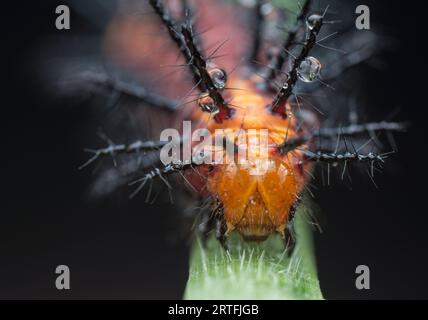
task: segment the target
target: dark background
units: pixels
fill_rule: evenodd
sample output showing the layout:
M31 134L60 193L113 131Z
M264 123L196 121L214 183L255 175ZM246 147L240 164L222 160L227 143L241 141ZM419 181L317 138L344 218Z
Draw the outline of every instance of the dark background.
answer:
M175 241L171 235L177 227L177 210L161 202L151 208L139 200L128 201L123 197L108 198L100 202L87 201L83 194L93 177L88 171L79 172L76 168L86 159L81 149L89 145L85 137L93 133L93 114L84 105L72 106L55 104L38 90L33 70L36 59L33 49L46 39L46 35L60 33L54 27L56 1L25 1L13 6L12 1L2 4L2 82L1 127L2 131L1 158L2 195L0 217L0 298L181 298L187 276L188 247L185 241ZM367 181L354 183L352 192L340 184L318 190L316 196L324 232L315 234L316 253L322 290L327 299L344 299L427 298L428 268L426 229L428 222L425 193L426 176L425 109L426 58L422 44L425 27L421 8L417 8L416 1L363 1L372 9L372 24L383 29L400 41L398 48L382 57L388 67L382 71L367 70L367 77L361 85L365 88L369 102L379 116L386 115L395 107L402 108L398 118L412 121L413 125L407 134L396 136L399 152L393 165L375 179L380 189L376 189ZM359 291L354 288L355 267L361 264L369 265L371 272L371 290ZM71 269L71 291L55 290L55 266L66 263ZM73 21L72 33L84 30L90 23L83 18L78 25Z

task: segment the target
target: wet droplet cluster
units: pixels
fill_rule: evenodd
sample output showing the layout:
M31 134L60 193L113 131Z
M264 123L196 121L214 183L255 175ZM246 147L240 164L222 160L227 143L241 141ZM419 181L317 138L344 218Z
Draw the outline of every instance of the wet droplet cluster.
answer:
M207 69L209 76L210 76L215 88L220 91L224 90L226 86L227 80L227 76L226 72L222 69L214 65L210 65ZM208 92L203 92L205 93L200 94L198 101L198 105L201 110L215 115L215 114L219 113L219 108L216 104L214 100Z

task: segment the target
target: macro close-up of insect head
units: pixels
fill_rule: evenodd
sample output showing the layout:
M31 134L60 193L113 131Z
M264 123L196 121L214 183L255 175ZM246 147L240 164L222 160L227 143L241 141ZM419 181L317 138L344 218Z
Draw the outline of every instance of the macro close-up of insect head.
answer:
M10 132L17 132L4 150L16 150L22 159L10 162L10 177L16 185L6 203L5 244L4 285L0 286L0 297L10 299L148 299L229 300L418 299L427 297L426 216L422 208L424 144L418 122L424 105L414 97L423 76L424 59L413 32L422 28L404 20L418 10L407 11L406 4L382 1L292 0L67 0L33 4L27 15L28 26L19 31L26 42L16 42L17 54L9 60L19 86L11 90L15 107L25 104L26 116L18 121L10 121ZM215 314L258 314L257 304L247 308L233 306L204 311ZM181 307L177 303L168 309L168 315L189 314L200 316L199 307Z

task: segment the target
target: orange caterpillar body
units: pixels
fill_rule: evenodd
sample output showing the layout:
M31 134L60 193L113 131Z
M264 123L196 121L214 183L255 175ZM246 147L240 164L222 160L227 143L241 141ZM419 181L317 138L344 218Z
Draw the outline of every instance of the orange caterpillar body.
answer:
M381 131L401 131L406 127L401 124L384 122L325 128L321 128L318 119L304 106L296 112L288 101L292 95L300 106L295 89L297 82L305 83L319 81L321 62L310 54L319 41L318 36L323 25L328 6L324 10L312 12L312 0L303 0L294 29L289 32L285 42L274 44L274 37L264 39L261 31L263 23L274 25L281 19L281 13L263 5L263 1L255 1L253 8L245 8L231 1L221 0L150 0L146 2L126 2L109 24L103 45L106 56L117 67L132 75L141 87L134 92L130 86L119 86L109 83L118 92L138 99L141 105L157 108L136 108L132 110L133 122L146 124L151 139L158 139L161 129L170 128L181 130L184 121L191 121L194 129L206 128L214 137L218 128L235 132L241 130L245 136L239 139L261 138L261 130L267 130L268 152L261 157L267 157L271 165L261 174L251 175L252 163L214 164L173 163L158 167L144 174L137 192L149 181L159 178L172 190L164 176L183 171L188 181L198 192L201 199L212 199L213 210L206 225L215 223L216 236L223 244L227 235L235 230L248 240L262 240L274 233L279 233L289 242L292 232L291 220L314 163L319 162L336 167L343 163L342 178L349 162L370 164L372 173L376 164L382 164L387 154L359 153L359 149L349 150L345 139ZM148 151L158 151L162 144L140 142L129 146L118 146L114 151L125 153ZM95 154L91 161L101 155L113 154L112 148L107 148ZM342 64L338 59L336 69L349 69L349 59ZM326 141L319 150L310 150L320 140ZM275 56L268 61L267 56L268 49ZM161 122L152 120L163 114ZM352 65L360 62L354 55ZM237 137L233 135L233 144L238 144Z
M284 236L285 228L289 217L298 201L300 192L304 186L309 166L303 159L302 153L297 151L283 155L275 148L270 148L268 157L272 164L265 173L258 175L251 175L249 166L236 164L230 165L226 164L216 165L208 175L208 192L216 198L222 205L227 228L226 235L235 229L248 240L264 240L268 235L277 232ZM296 120L288 106L288 118L272 114L266 107L272 99L256 89L258 78L246 79L237 76L229 80L230 86L241 89L228 92L228 99L238 106L232 119L219 123L215 121L209 121L207 126L214 136L215 129L227 129L235 132L242 130L243 134L248 135L248 129L255 129L257 133L261 129L268 129L268 145L273 146L279 145L286 139L291 139L297 136ZM194 114L195 119L206 118L206 114L199 111ZM248 141L248 136L243 139Z
M248 51L251 41L251 35L248 31L245 14L238 13L237 8L227 1L193 1L198 11L196 25L204 33L200 34L205 53L214 50L221 43L221 55L211 58L210 63L224 69L229 76L227 87L240 90L225 90L222 95L235 106L233 116L223 121L216 121L213 116L201 111L195 101L187 104L181 110L176 118L174 126L180 128L182 120L191 120L196 128L206 127L213 135L216 129L240 130L255 129L268 129L269 146L278 146L287 139L297 136L296 121L288 104L286 106L288 117L274 114L267 107L272 101L271 93L258 89L257 85L260 80L245 66L240 66L241 61ZM186 175L203 197L211 197L221 205L225 236L235 229L247 239L262 240L276 231L285 237L286 224L292 214L304 186L309 165L303 161L303 156L299 150L283 155L275 148L269 148L269 157L272 164L264 175L250 175L248 167L239 165L233 166L225 164L214 166L213 170L198 168L198 174L189 169ZM165 29L156 15L145 14L142 18L135 14L127 14L125 9L125 14L119 15L112 21L105 39L106 54L123 68L142 75L144 85L165 96L182 98L186 93L192 93L192 80L187 71L170 67L174 65L185 64L174 43L169 38ZM159 78L168 80L164 86L153 85ZM174 15L175 1L169 3L170 13ZM155 78L145 79L148 74L157 75ZM205 180L200 177L201 173L205 176ZM144 10L151 11L146 5Z

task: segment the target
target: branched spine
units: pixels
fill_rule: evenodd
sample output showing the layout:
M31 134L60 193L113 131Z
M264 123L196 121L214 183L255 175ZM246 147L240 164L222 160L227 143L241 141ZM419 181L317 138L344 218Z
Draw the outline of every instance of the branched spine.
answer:
M292 68L288 75L288 79L279 91L275 97L271 105L271 109L273 113L279 114L285 118L287 117L285 105L289 98L293 93L294 86L297 82L298 78L298 69L301 63L308 57L309 53L316 43L317 36L323 24L323 16L315 16L313 22L313 26L310 28L308 28L308 33L307 37L306 42L303 46L299 54L294 61Z
M274 63L273 67L269 69L269 72L267 76L267 81L272 82L278 75L277 73L281 70L284 64L295 41L299 31L304 26L305 20L309 12L311 5L311 0L306 0L303 5L298 15L295 27L288 34L288 36L282 45L278 56L274 58Z
M172 174L184 171L191 168L198 166L198 164L192 163L187 163L182 162L175 164L171 163L162 168L156 168L148 172L141 178L130 183L129 185L131 186L139 183L139 185L136 189L130 196L130 198L135 197L150 180L151 184L153 180L157 178L161 179L167 187L170 194L171 200L172 203L172 196L171 191L172 187L168 181L165 177ZM149 191L148 198L151 196Z
M322 138L333 139L339 137L351 137L366 133L385 132L401 132L405 131L409 124L405 122L394 122L380 121L382 122L377 122L361 124L355 124L344 127L322 128L311 133L288 139L278 146L279 151L283 154L285 154L298 148L316 138Z
M191 62L194 68L198 73L202 84L208 93L210 97L214 100L215 105L219 108L219 113L215 115L215 119L220 122L224 119L230 118L232 109L226 105L227 104L219 91L215 86L213 81L207 69L207 64L205 60L195 44L193 35L191 27L188 23L182 25L182 34L186 45L192 57Z
M169 16L160 0L149 0L150 5L151 5L155 12L160 18L163 23L167 29L170 36L173 41L177 46L182 53L185 58L187 63L191 62L192 57L188 51L185 45L182 37L175 27L175 24L171 17Z
M158 0L149 0L150 4L163 23L167 29L170 36L172 40L177 46L183 55L187 64L188 64L192 73L194 77L194 81L202 91L201 85L201 81L200 76L192 63L192 59L193 57L191 52L186 45L185 40L180 32L176 28L175 23L172 19L167 13L162 3L162 1ZM183 5L183 9L187 11L188 7L184 1Z
M110 143L108 147L99 149L85 149L86 152L94 154L89 160L79 167L79 169L83 169L95 161L99 158L109 156L113 157L113 160L116 155L130 153L136 153L141 152L154 151L158 150L164 146L168 142L164 142L144 141L138 140L130 144L116 144Z
M372 163L372 164L377 163L383 163L389 153L381 154L367 153L369 154L360 154L356 152L352 153L348 152L342 154L340 153L325 153L320 151L316 152L305 150L303 152L306 160L309 161L329 163L349 162Z
M167 13L163 5L160 0L149 0L150 4L153 8L155 12L160 18L167 29L171 38L176 44L184 56L186 61L190 68L194 77L194 81L197 87L203 92L207 91L209 95L213 100L220 112L214 116L214 120L221 122L222 120L230 118L232 109L228 107L222 96L215 86L208 72L206 62L199 50L195 42L190 20L189 20L182 24L181 29L181 33L176 30L175 24ZM186 4L183 8L187 8Z

